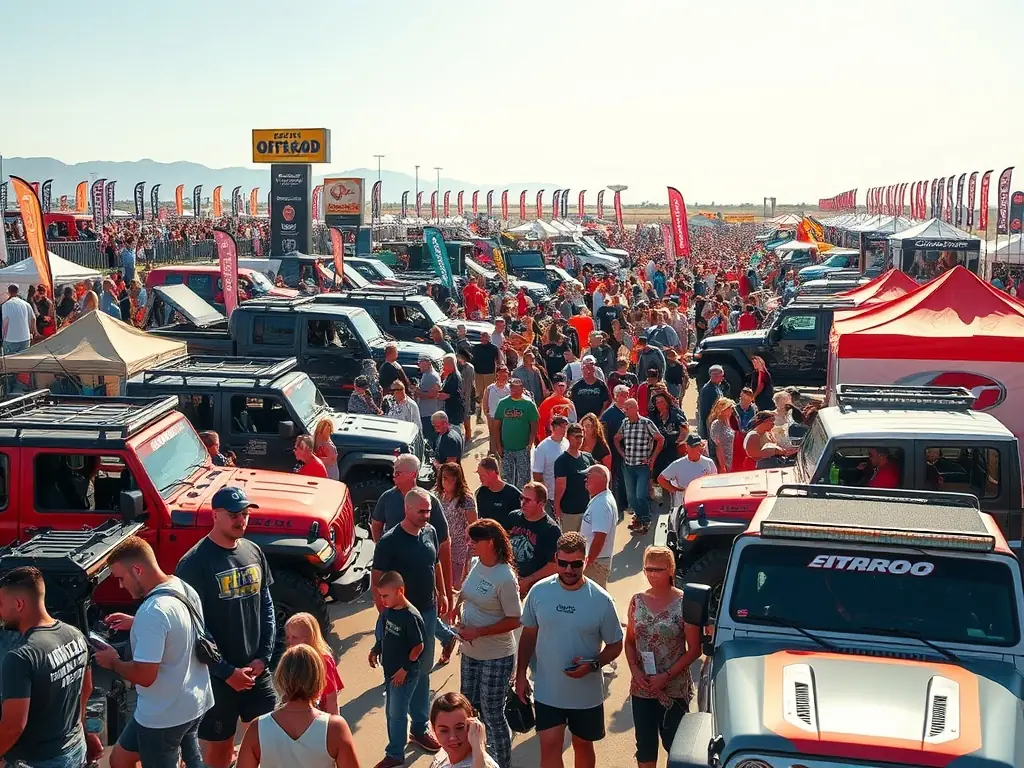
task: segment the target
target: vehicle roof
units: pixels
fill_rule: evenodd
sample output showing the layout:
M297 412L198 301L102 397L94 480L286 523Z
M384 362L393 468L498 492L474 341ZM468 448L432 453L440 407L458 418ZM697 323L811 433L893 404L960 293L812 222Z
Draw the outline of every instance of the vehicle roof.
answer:
M179 272L193 272L200 273L215 272L219 274L221 271L219 264L184 264L182 265L168 265L155 267L147 271L147 274L155 274ZM238 273L251 273L257 271L249 267L238 267Z
M322 314L331 314L349 316L354 316L360 313L368 314L364 308L324 302L312 302L313 297L300 297L294 299L290 298L272 299L261 298L244 301L237 309L247 309L259 312L267 312L275 310L287 310L297 313Z
M315 298L326 304L350 300L414 302L423 303L430 298L411 289L407 291L381 291L370 289L356 289L350 290L336 291L324 294L319 294Z
M278 393L300 380L307 379L306 373L298 372L291 372L272 378L261 378L257 376L245 377L222 377L212 371L208 373L191 373L186 376L171 374L160 374L148 376L140 374L132 378L128 384L135 387L141 386L159 388L169 388L175 391L208 390L213 388L256 395L269 392Z
M887 438L982 440L1013 441L1015 437L1005 426L990 414L972 410L954 410L889 407L878 405L841 405L821 409L817 416L830 436L838 438L862 438L869 435L876 436L880 444L885 442Z

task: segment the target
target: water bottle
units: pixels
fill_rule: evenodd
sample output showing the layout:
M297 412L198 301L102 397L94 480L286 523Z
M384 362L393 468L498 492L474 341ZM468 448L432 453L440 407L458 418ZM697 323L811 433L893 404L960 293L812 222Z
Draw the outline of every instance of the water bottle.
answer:
M839 468L837 464L833 462L830 467L829 476L829 483L832 485L840 485L840 477Z

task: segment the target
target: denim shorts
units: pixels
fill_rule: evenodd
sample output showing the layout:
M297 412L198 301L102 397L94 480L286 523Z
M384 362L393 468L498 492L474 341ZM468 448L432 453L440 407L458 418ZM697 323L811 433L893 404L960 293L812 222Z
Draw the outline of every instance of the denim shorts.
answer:
M76 743L60 755L43 760L35 760L28 762L21 760L15 760L6 764L14 768L83 768L86 763L86 744L83 736Z

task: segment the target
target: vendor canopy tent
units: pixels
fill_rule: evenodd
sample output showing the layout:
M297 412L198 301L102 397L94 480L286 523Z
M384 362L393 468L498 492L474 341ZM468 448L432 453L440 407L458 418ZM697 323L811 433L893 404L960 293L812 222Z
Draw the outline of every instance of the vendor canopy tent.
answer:
M187 344L154 336L115 319L103 312L92 311L65 327L45 341L5 358L6 369L9 374L30 373L69 374L80 376L111 376L125 379L172 358L187 354Z
M844 298L852 299L859 309L848 313L837 313L837 317L844 317L859 313L861 308L870 307L899 298L921 287L918 283L901 271L893 269L880 275L864 285L841 292L837 295Z
M767 220L763 222L766 225L772 225L777 227L784 226L796 226L800 224L802 220L802 217L795 214L784 214Z
M54 287L69 285L85 280L91 283L95 280L101 280L103 276L99 271L88 268L62 258L51 252L49 258ZM25 289L30 285L34 286L40 283L41 279L33 258L27 258L0 269L0 286L6 287L11 284L18 285L20 289Z
M841 361L846 358L898 360L961 360L1010 362L1019 363L1024 361L1024 304L989 285L963 267L958 266L900 298L835 321L831 332L830 351ZM839 383L876 383L880 382L847 379L840 376Z
M558 236L561 232L546 221L537 219L539 220L529 221L505 231L511 234L523 237L530 235L543 239L545 238Z
M894 247L899 247L905 250L943 250L952 248L951 243L964 243L967 250L980 250L980 239L937 218L931 218L902 231L897 232L890 236L890 244ZM964 247L956 247L958 251Z
M907 218L900 216L878 216L869 221L845 227L847 231L855 233L897 233L908 229L914 226L914 222Z

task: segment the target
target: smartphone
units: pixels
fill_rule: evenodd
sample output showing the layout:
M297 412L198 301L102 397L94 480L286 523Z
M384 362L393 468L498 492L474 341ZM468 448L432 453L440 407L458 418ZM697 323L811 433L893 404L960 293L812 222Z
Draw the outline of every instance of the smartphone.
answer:
M108 641L104 637L93 631L90 631L88 635L88 644L95 650L100 650L106 648L112 647Z
M577 664L568 666L563 670L566 672L573 671L579 666L588 664L592 664L597 660L591 659L583 659Z

